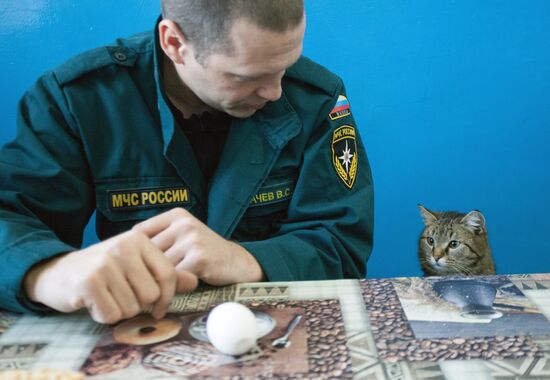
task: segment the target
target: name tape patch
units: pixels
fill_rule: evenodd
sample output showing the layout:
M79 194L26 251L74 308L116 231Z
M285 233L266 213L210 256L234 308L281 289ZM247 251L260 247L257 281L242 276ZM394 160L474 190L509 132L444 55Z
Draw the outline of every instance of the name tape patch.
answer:
M276 184L267 186L260 188L258 192L253 196L250 202L249 207L268 205L269 204L285 201L290 199L292 195L293 191L293 182L286 182L284 183Z
M109 205L112 210L120 210L137 209L162 206L173 206L186 204L190 202L189 197L189 189L182 187L172 187L168 188L163 188L133 189L111 191L108 193Z

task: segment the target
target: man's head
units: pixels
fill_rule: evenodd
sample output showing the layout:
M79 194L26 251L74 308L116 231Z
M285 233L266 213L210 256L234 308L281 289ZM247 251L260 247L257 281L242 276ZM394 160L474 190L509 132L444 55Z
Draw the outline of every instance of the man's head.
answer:
M296 27L302 22L304 10L302 0L161 0L163 18L174 21L189 43L193 46L197 60L203 64L207 56L214 52L229 55L233 49L230 33L231 28L236 20L241 19L248 21L262 29L274 32L284 32Z
M163 19L159 25L159 33L161 46L174 65L176 71L185 86L189 89L204 103L214 108L228 113L236 117L246 117L251 115L268 101L274 101L281 96L281 80L286 69L298 59L301 53L305 25L303 0L162 0Z

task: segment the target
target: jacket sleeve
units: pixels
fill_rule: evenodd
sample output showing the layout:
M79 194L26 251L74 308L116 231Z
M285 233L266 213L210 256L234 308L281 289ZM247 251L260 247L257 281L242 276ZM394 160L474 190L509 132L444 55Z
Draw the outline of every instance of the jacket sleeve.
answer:
M287 218L282 221L279 231L272 237L265 240L239 243L257 259L269 281L312 280L347 278L363 278L366 274L366 263L371 252L373 241L373 184L370 167L365 150L351 113L329 114L336 109L338 100L344 100L344 109L347 100L343 86L341 83L328 108L323 107L303 152L303 158L295 188L289 205ZM352 160L345 166L343 154L346 149L357 161L357 166L354 170ZM354 175L354 182L349 186ZM356 135L352 139L352 132Z
M15 140L0 149L0 307L13 311L42 310L32 306L21 291L23 278L31 267L41 261L62 253L74 250L81 246L83 230L93 211L94 194L91 190L89 170L86 163L82 145L68 109L61 88L52 72L43 76L21 99L17 112L17 134Z

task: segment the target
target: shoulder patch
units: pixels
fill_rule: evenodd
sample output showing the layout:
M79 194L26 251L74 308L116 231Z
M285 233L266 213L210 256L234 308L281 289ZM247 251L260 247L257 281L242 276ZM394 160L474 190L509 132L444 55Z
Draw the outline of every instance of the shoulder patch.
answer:
M342 125L334 130L333 132L331 148L333 165L337 175L348 189L352 189L356 179L358 164L358 160L356 138L356 132L354 127L350 125Z
M314 86L322 90L330 96L334 96L336 91L341 87L341 79L336 75L324 67L314 62L306 57L302 56L299 60L286 71L285 76L296 79Z
M351 115L350 108L350 104L346 96L342 95L339 95L336 103L332 109L329 114L330 120L334 120Z
M61 85L66 84L90 72L104 67L111 64L117 64L125 66L131 66L135 63L136 57L136 53L132 50L123 46L110 46L106 47L101 47L79 54L53 70L54 74Z

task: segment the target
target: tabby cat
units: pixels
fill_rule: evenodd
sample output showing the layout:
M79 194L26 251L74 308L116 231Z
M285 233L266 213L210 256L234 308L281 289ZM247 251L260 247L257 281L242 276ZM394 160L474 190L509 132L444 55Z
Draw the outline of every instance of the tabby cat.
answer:
M455 212L433 212L418 204L425 227L419 239L418 257L423 271L426 276L462 275L482 275L495 274L495 268L488 241L484 215L476 210L466 214Z

